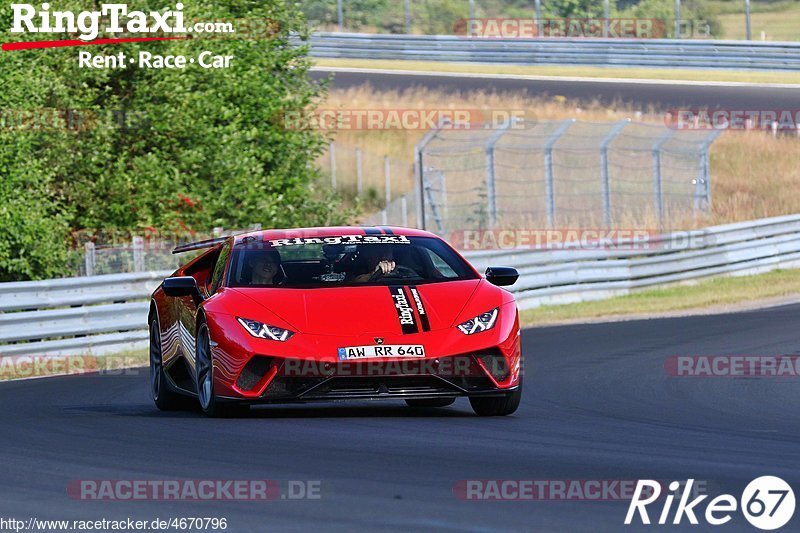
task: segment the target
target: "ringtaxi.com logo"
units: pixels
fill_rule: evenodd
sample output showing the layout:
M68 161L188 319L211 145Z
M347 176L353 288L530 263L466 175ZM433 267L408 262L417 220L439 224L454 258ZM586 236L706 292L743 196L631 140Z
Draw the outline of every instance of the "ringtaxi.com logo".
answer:
M790 485L781 478L773 476L763 476L749 482L738 501L735 496L728 494L721 494L708 501L703 514L697 508L709 495L699 495L690 500L692 486L695 480L689 478L684 485L678 481L671 482L668 486L669 493L664 499L656 524L661 525L680 525L685 518L691 525L699 525L698 514L710 525L717 526L726 524L732 520L738 508L749 523L760 530L774 530L782 527L790 521L794 514L796 503L794 493ZM639 480L624 521L625 525L631 525L637 516L642 525L652 525L647 506L657 501L662 495L662 484L655 480ZM678 502L673 513L672 511L677 494Z

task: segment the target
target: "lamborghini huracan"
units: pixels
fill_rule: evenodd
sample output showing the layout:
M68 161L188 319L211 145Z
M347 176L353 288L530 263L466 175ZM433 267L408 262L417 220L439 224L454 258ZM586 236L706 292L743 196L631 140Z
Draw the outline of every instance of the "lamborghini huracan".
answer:
M173 253L199 253L165 280L153 293L149 312L151 392L156 406L163 410L180 408L194 402L208 416L226 416L259 404L353 400L402 400L414 408L444 407L465 396L478 416L507 415L517 410L522 394L522 369L518 312L513 294L500 287L515 284L519 273L510 267L490 267L482 275L444 240L426 231L394 227L333 227L258 231L179 246Z

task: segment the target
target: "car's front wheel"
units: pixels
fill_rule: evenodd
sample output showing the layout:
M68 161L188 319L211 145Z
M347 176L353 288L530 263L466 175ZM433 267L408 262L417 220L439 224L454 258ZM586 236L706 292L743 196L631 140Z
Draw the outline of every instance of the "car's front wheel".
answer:
M521 401L522 393L522 378L520 377L519 384L516 389L501 396L493 397L470 397L470 403L475 413L480 416L505 416L514 413L518 408Z
M180 409L186 407L186 403L187 398L171 390L164 371L163 362L160 329L157 318L150 321L149 331L150 335L149 349L151 394L155 404L159 409L164 411Z
M208 327L205 322L201 322L197 330L197 334L195 355L196 381L199 402L201 410L210 417L226 417L241 414L249 409L249 406L221 402L214 393L214 377L213 360L211 350L211 341Z

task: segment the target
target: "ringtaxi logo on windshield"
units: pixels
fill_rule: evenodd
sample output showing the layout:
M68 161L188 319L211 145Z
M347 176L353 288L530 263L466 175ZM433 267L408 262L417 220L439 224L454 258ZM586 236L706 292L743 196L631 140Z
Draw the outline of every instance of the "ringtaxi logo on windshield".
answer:
M684 483L675 480L668 485L669 492L662 498L662 484L655 480L639 480L629 506L624 522L627 526L636 523L647 525L652 523L648 508L651 504L663 502L658 518L652 517L658 525L680 525L685 518L692 525L699 525L698 515L709 525L717 526L726 524L733 520L739 509L747 521L757 529L769 531L783 527L792 519L795 509L795 495L790 485L781 478L773 476L762 476L752 481L746 486L739 499L730 494L720 494L706 503L704 512L700 512L701 504L709 495L698 495L690 500L695 479L689 479ZM673 504L677 498L678 502L673 512ZM649 511L658 511L657 505Z

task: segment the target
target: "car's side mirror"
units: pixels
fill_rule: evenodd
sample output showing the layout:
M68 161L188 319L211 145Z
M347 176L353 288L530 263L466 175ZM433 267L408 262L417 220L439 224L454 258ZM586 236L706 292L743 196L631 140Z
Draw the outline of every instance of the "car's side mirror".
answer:
M180 276L178 277L174 277L166 278L163 283L163 290L166 295L172 297L180 297L191 296L197 301L202 301L202 296L198 288L195 278L191 276Z
M514 284L519 278L519 273L515 268L509 267L488 267L485 272L485 276L488 281L497 286L509 286Z

